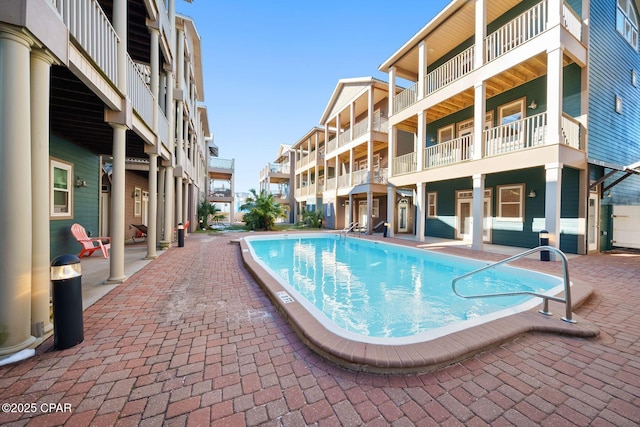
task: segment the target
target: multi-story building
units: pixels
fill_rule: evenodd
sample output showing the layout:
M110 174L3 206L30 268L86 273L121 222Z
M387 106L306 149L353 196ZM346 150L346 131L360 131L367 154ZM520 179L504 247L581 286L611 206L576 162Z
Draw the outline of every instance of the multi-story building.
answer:
M275 202L279 203L286 212L288 222L292 223L295 219L295 210L293 194L290 189L294 171L292 156L293 156L290 145L285 144L281 144L274 162L270 162L260 171L259 182L259 192L264 192L273 196Z
M235 166L235 159L224 159L218 157L218 146L211 140L208 147L209 152L208 167L208 191L206 196L209 202L216 205L221 211L221 214L228 215L227 221L232 224L235 220L234 174Z
M374 228L382 226L386 219L387 191L387 171L389 156L387 128L388 98L389 88L387 83L371 77L340 79L325 109L320 121L325 130L324 159L323 173L324 185L322 197L324 226L328 228L342 228L356 221L361 228L371 233Z
M294 155L294 176L293 183L295 204L296 222L303 222L303 213L306 211L315 211L318 209L322 210L322 194L324 186L325 133L325 129L317 126L309 131L290 148Z
M0 223L5 241L0 253L0 355L11 353L36 343L53 328L50 321L50 260L61 254L80 252L81 247L70 233L71 224L78 223L96 235L111 237L108 283L124 282L124 245L133 233L128 223L147 225L147 258L155 258L157 244L169 246L178 222L195 224L196 205L205 187L207 160L205 136L209 135L207 110L200 104L204 98L200 42L193 20L175 14L175 0L9 0L0 2L0 171L3 184L0 190Z
M638 51L638 2L629 0L475 0L454 0L382 64L379 70L389 73L389 92L394 93L401 80L411 83L389 101L389 187L387 203L391 234L406 232L421 240L427 236L470 240L473 248L482 248L484 242L532 248L538 244L540 231L548 231L551 244L569 253L587 253L612 246L640 246L640 132L640 91L637 78L640 67ZM625 217L609 219L617 212L624 212Z

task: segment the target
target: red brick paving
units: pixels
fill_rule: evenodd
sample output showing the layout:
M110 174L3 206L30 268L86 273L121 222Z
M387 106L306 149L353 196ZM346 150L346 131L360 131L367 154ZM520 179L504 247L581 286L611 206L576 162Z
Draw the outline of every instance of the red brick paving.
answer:
M98 301L84 313L85 342L64 351L51 350L52 338L42 345L34 358L0 368L0 403L71 404L72 412L0 413L0 424L9 426L162 425L182 426L299 425L486 425L551 426L574 425L632 426L640 424L640 267L640 253L618 253L583 256L570 260L571 277L594 282L595 293L576 313L602 329L598 339L582 339L536 333L524 335L501 346L436 371L417 375L379 375L355 372L340 368L314 354L301 342L242 266L238 247L228 242L239 235L191 235L183 248L173 248ZM473 254L488 259L500 259L499 254ZM450 252L469 255L469 250L452 248ZM555 263L543 264L547 271L559 268ZM522 263L540 267L540 263L526 259Z

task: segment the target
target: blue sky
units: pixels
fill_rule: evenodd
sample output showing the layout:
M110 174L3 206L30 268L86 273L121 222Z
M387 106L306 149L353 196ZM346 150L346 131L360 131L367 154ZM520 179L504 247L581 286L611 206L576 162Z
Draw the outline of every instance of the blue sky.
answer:
M345 0L274 0L193 0L192 4L179 0L175 4L178 13L192 17L201 38L206 106L208 111L209 124L221 158L235 158L235 192L258 188L260 170L277 155L280 144L293 144L314 126L319 125L320 118L339 79L371 76L387 81L389 75L378 71L378 66L398 49L448 4L450 0Z

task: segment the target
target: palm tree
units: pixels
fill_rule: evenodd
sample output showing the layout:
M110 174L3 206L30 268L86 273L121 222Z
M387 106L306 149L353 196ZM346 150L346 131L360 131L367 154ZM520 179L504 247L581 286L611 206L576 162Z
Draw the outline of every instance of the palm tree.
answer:
M275 201L273 195L263 190L258 194L255 189L250 189L251 196L247 197L244 204L239 209L249 211L243 217L246 227L253 230L265 230L269 231L274 229L274 224L278 218L284 217L285 212L281 205Z
M204 198L203 198L198 206L198 215L200 223L200 228L204 229L207 227L210 216L211 217L212 215L215 221L217 214L220 210L216 205L211 203Z

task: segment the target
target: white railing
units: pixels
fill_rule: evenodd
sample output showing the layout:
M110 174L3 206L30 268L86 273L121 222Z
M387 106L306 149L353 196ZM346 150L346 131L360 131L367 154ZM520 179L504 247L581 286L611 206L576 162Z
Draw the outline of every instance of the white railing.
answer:
M581 126L580 122L573 118L564 114L563 113L562 120L562 138L561 142L574 148L579 149L584 149L581 146Z
M374 170L373 184L374 183L379 184L387 184L388 180L388 168L381 168Z
M342 175L338 176L338 183L337 181L338 188L343 188L352 186L351 185L351 173L349 173Z
M373 127L373 131L388 133L388 118L384 117L375 117L374 120Z
M418 84L416 83L394 96L394 114L395 114L413 104L417 101L418 88Z
M393 158L393 170L395 175L400 175L415 172L417 165L416 155L415 151L410 153Z
M351 142L351 130L352 129L348 128L339 135L338 140L338 147L342 147Z
M520 15L485 38L485 56L487 63L505 54L531 39L544 32L547 28L547 1L545 0Z
M157 112L158 118L158 126L157 133L159 137L161 142L168 148L172 151L172 147L169 146L169 126L168 121L164 113L159 105L154 106L159 111Z
M354 187L356 185L365 184L369 183L369 171L366 169L361 169L363 170L358 170L353 172L353 183Z
M425 95L428 95L458 79L471 72L474 68L474 57L475 47L471 46L462 52L446 62L425 76Z
M487 157L516 151L537 146L544 145L547 135L547 113L542 113L530 117L488 129L483 132L485 145L484 154Z
M326 181L325 190L334 190L338 187L336 187L337 183L337 178L333 177L334 178L328 178Z
M562 22L569 32L575 36L578 40L582 40L582 21L581 17L577 15L573 9L565 2L563 4L563 11Z
M290 173L290 165L287 163L269 163L269 171L272 173L279 173L286 174Z
M356 139L361 136L368 132L368 119L365 119L355 124L353 128L353 139Z
M108 18L96 0L50 0L54 7L59 13L71 34L105 74L116 86L118 85L117 70L117 46L120 41Z
M154 99L147 81L147 76L143 73L138 65L127 55L128 62L127 73L127 95L131 102L133 108L149 127L153 127L153 109L155 105Z
M209 167L213 168L222 169L229 169L233 170L234 168L234 160L232 159L223 159L215 157L209 157Z
M327 143L327 153L329 153L333 151L337 148L337 139L334 137L332 137Z
M469 134L446 142L441 143L425 148L424 153L424 167L429 168L448 165L471 159L473 146L473 134Z

